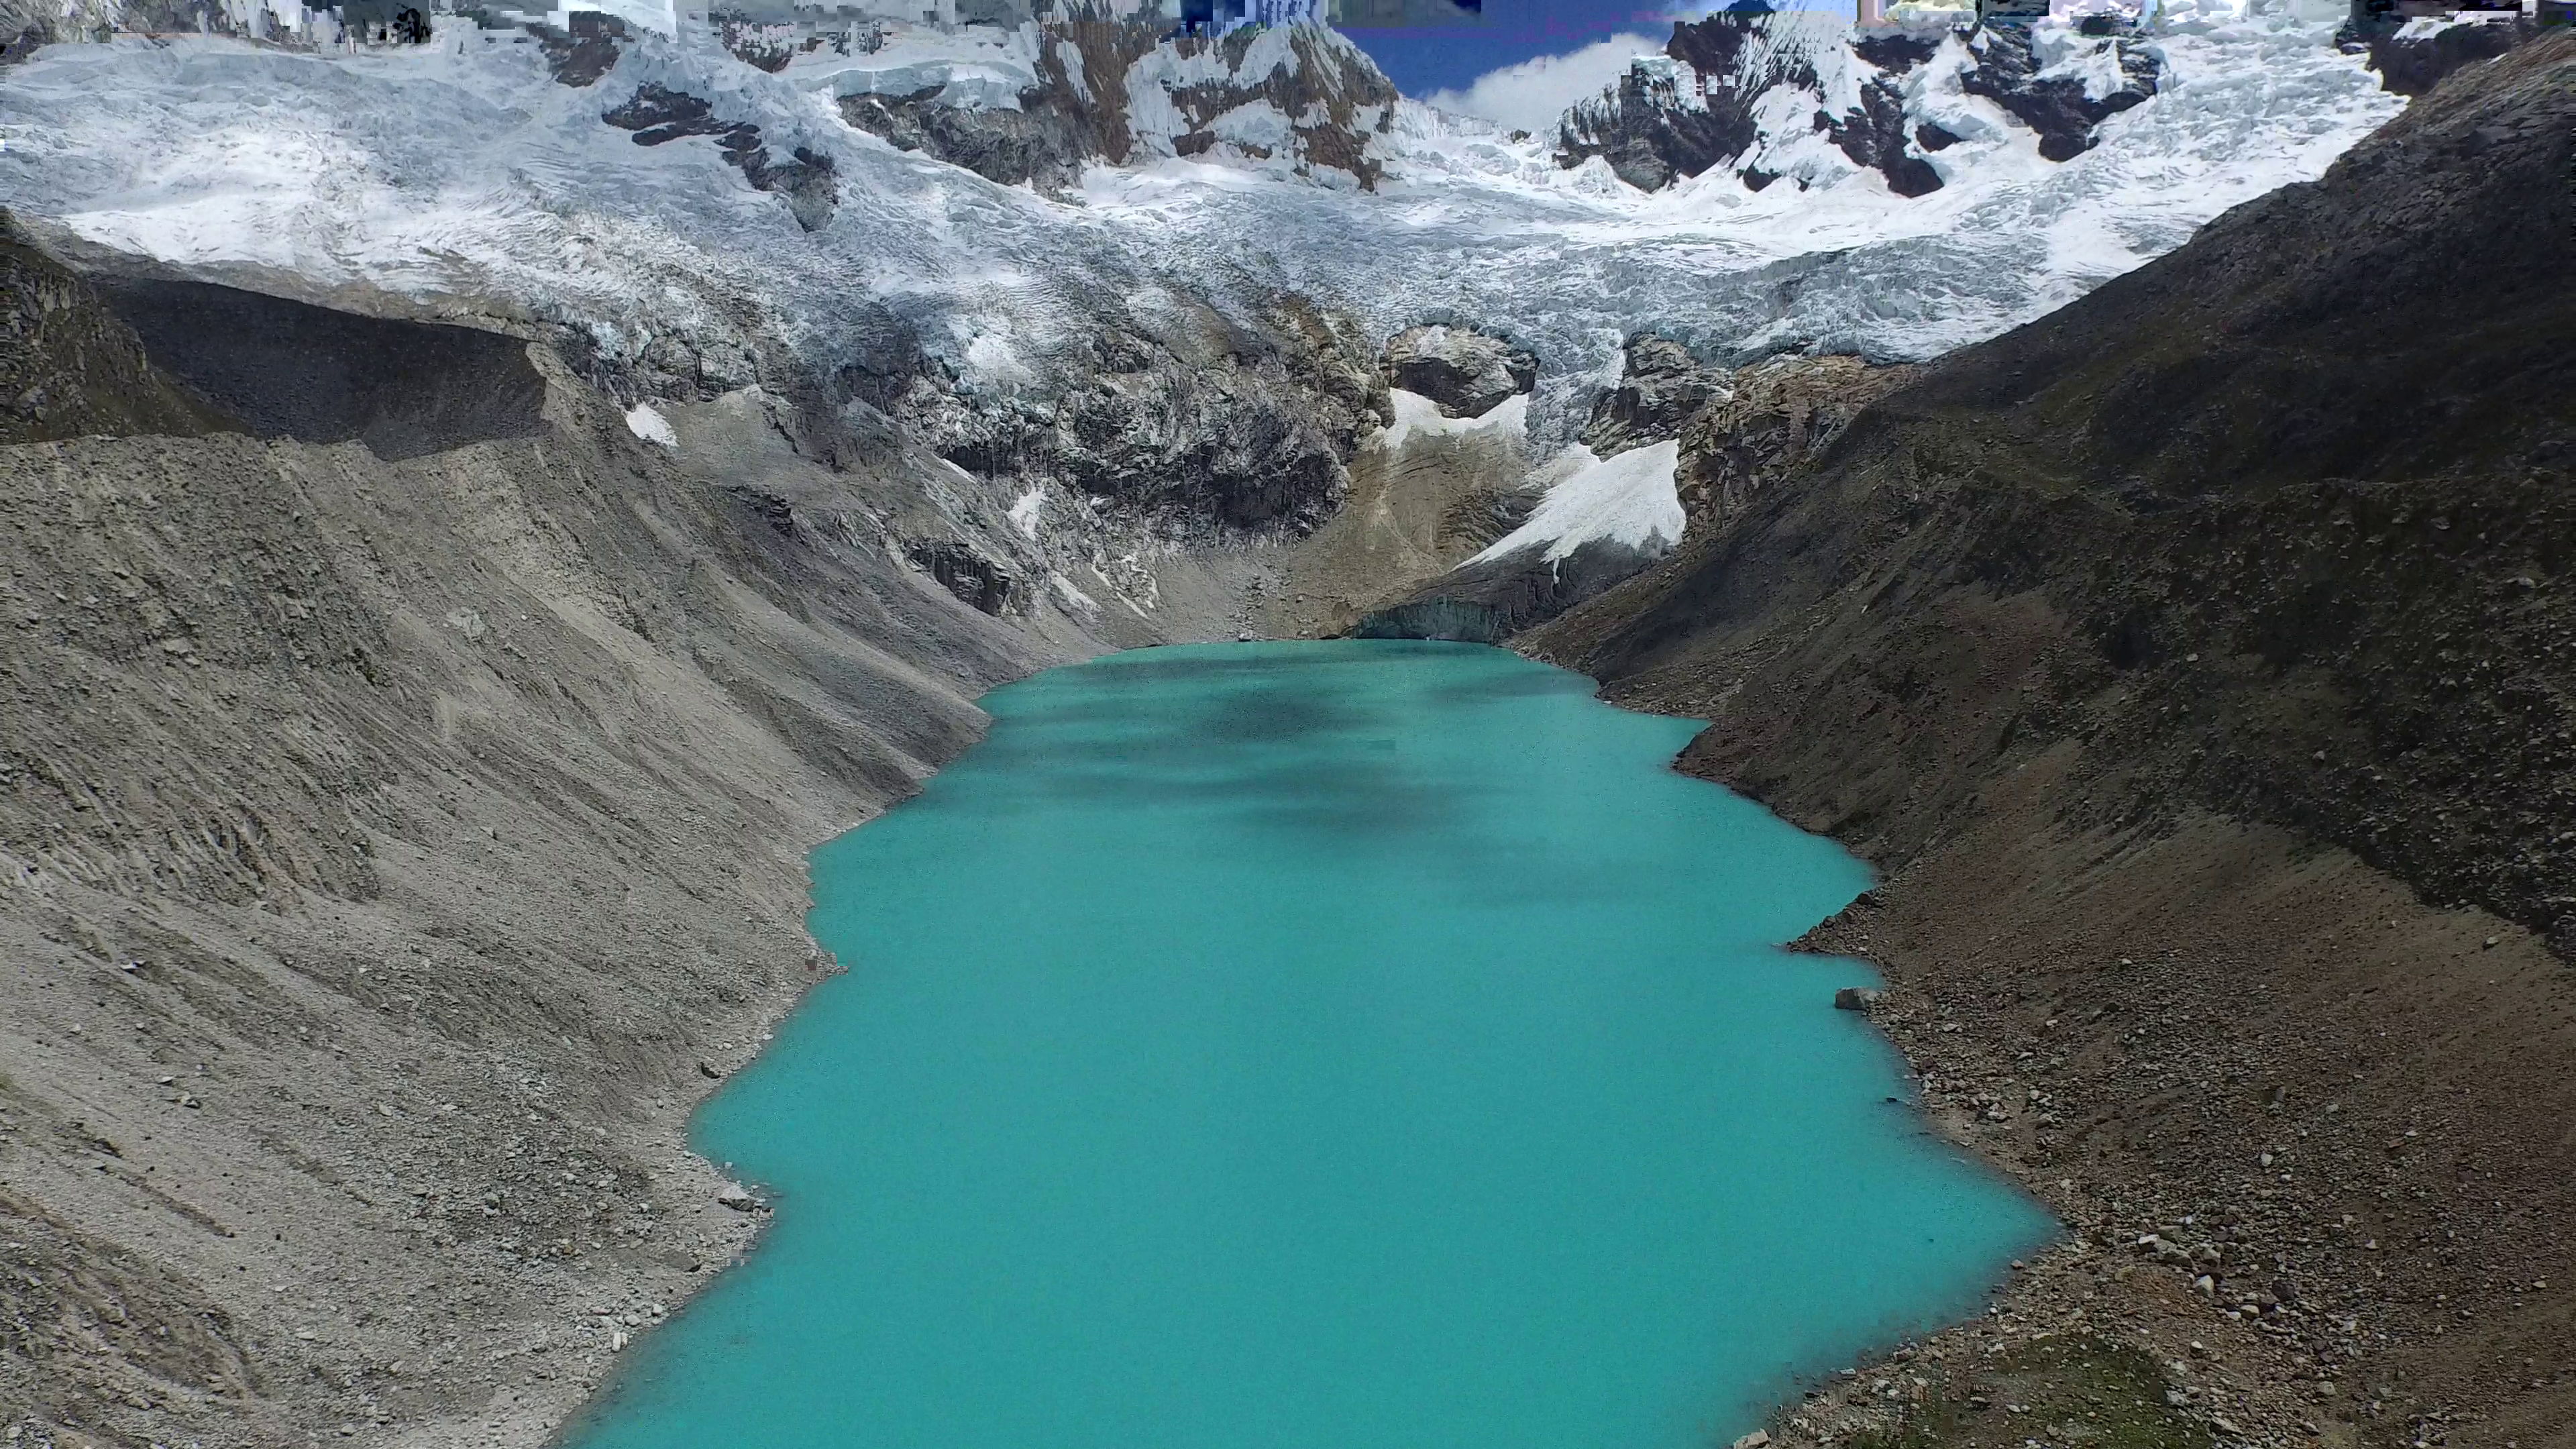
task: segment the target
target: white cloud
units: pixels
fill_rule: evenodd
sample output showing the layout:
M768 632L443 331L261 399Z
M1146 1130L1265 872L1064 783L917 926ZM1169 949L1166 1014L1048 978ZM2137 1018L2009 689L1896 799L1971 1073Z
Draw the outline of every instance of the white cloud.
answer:
M1426 104L1448 111L1480 117L1543 136L1552 134L1559 115L1576 101L1590 98L1618 79L1633 56L1660 52L1662 41L1638 35L1619 35L1562 55L1538 57L1486 73L1464 90L1442 89L1422 98Z

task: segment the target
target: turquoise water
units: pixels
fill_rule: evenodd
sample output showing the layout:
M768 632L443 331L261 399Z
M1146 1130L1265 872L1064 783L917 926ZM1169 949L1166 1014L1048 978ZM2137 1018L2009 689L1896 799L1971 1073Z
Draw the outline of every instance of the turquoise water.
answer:
M1600 705L1586 680L1490 648L1380 641L1145 650L1055 671L989 696L993 733L913 801L816 852L814 931L851 969L819 987L764 1056L701 1112L699 1148L777 1195L774 1229L752 1257L635 1350L575 1442L584 1449L829 1446L845 1449L1692 1449L1748 1430L1798 1373L1828 1369L1906 1330L1972 1312L2007 1260L2052 1232L2037 1208L1921 1133L1891 1049L1829 999L1864 968L1774 950L1867 885L1861 864L1737 797L1666 768L1695 726Z

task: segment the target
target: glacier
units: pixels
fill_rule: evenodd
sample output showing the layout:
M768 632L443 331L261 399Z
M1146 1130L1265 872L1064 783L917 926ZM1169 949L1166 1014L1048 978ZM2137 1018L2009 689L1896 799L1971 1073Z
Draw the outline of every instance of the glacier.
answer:
M1931 158L1943 188L1911 199L1815 143L1797 183L1754 190L1723 168L1648 194L1624 184L1599 160L1559 167L1547 143L1403 99L1359 132L1376 177L1290 163L1270 142L1315 117L1284 115L1259 89L1268 72L1349 42L1330 31L1232 49L1233 71L1155 52L1122 78L1138 146L1125 165L1093 164L1061 195L1002 185L852 127L834 106L851 93L906 87L963 107L1006 105L1056 41L1039 29L892 27L879 54L804 53L773 73L741 60L702 19L628 36L608 73L584 87L558 83L532 39L442 15L427 45L301 50L212 35L50 45L0 75L0 200L75 258L411 316L511 319L578 329L610 361L684 347L712 386L750 377L762 349L784 347L827 376L897 318L966 390L987 397L1049 398L1105 319L1150 319L1202 305L1245 316L1284 291L1361 318L1378 339L1414 322L1460 320L1509 333L1542 360L1528 425L1539 439L1570 439L1592 395L1616 380L1623 338L1652 330L1726 363L1792 350L1922 360L2006 330L2172 248L2227 207L2321 170L2403 105L2318 25L2268 0L2179 0L2144 37L2162 71L2154 97L2104 122L2094 148L2058 163L1993 102L1959 89L1963 41L1906 76L1906 108L1959 137ZM705 100L715 126L755 126L766 156L807 158L834 194L825 220L808 231L779 194L756 189L739 155L700 138L655 145L600 118L647 85ZM1244 92L1201 155L1176 154L1175 88L1232 79ZM1797 146L1804 115L1786 103L1766 155ZM1838 19L1783 13L1777 25L1842 28Z

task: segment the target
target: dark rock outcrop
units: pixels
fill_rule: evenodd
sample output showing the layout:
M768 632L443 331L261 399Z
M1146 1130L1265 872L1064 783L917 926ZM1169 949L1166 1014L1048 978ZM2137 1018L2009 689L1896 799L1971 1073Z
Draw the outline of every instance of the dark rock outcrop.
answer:
M1508 340L1467 327L1435 324L1408 328L1388 339L1380 366L1390 385L1429 398L1446 417L1478 417L1515 395L1529 391L1536 384L1536 355Z
M1206 315L1181 328L1108 327L1090 338L1090 356L1067 362L1061 386L1041 402L1035 395L978 395L936 362L912 381L891 410L915 436L957 465L987 476L1052 482L1143 516L1187 527L1306 529L1330 514L1347 485L1346 463L1360 443L1392 416L1355 322L1321 312L1299 299L1280 299L1251 327Z
M1804 14L1723 12L1698 21L1678 22L1662 56L1639 59L1604 95L1571 108L1560 121L1556 161L1570 168L1598 155L1628 183L1650 191L1717 168L1731 168L1755 191L1781 178L1759 160L1766 142L1791 138L1765 134L1762 116L1779 113L1778 91L1804 92L1813 101L1800 129L1826 135L1853 164L1878 172L1897 195L1920 196L1941 188L1940 172L1925 158L1958 140L1936 125L1906 114L1902 78L1939 51L1940 38L1899 32L1852 39L1838 26ZM2154 94L2158 67L2149 50L2118 34L2097 39L2114 49L2127 84L2099 100L2088 97L2080 80L2038 79L2028 27L1998 24L1972 34L1977 63L1962 79L1968 91L1991 98L2039 134L2042 155L2063 161L2090 147L2098 123ZM1825 106L1816 55L1822 46L1848 46L1862 76L1858 104L1837 112Z
M992 559L971 544L951 539L914 541L905 548L907 558L926 571L959 600L987 615L998 615L1027 602L1024 587L1007 565Z
M1621 179L1642 190L1657 190L1682 177L1696 176L1741 157L1753 146L1758 134L1747 108L1722 103L1703 106L1685 104L1681 94L1694 78L1665 64L1634 63L1603 96L1577 104L1560 119L1555 156L1558 166L1570 168L1598 155ZM1677 24L1674 45L1679 45L1688 26Z
M850 125L879 136L900 149L924 153L1006 185L1033 184L1043 191L1055 193L1073 184L1092 155L1093 136L1079 117L1056 105L1026 105L1021 110L965 108L940 102L940 87L930 87L906 96L863 94L841 97L837 109Z
M1825 127L1838 147L1857 165L1880 172L1892 193L1909 198L1929 194L1944 184L1936 168L1913 151L1914 138L1905 115L1901 93L1893 80L1883 76L1871 78L1860 87L1861 107L1839 118L1824 114Z
M1353 632L1360 638L1412 638L1497 644L1600 594L1650 565L1657 556L1614 542L1592 541L1577 546L1561 558L1549 559L1536 547L1470 563L1368 613Z
M1783 481L1793 469L1815 458L1867 404L1900 386L1915 370L1907 366L1873 366L1854 356L1781 356L1725 374L1723 393L1691 417L1679 434L1681 445L1675 486L1693 528L1716 527L1733 516L1756 494Z
M727 162L741 171L753 189L780 194L802 229L813 232L828 224L839 202L836 169L830 158L800 145L782 162L763 144L759 125L716 119L710 102L648 82L625 102L601 114L604 123L633 132L636 145L657 146L692 135L715 138Z
M1726 370L1702 365L1678 342L1642 333L1625 341L1622 381L1596 399L1582 441L1603 459L1645 443L1680 437L1692 418L1727 389Z
M623 20L599 11L572 11L566 17L566 30L543 24L532 24L527 27L535 37L554 80L568 87L585 88L595 83L616 65L628 36Z
M1597 456L1608 457L1657 442L1677 440L1674 480L1691 531L1719 527L1749 500L1810 462L1868 403L1901 384L1915 369L1872 366L1857 358L1784 356L1732 371L1699 365L1675 342L1643 334L1628 341L1622 383L1598 399L1584 439ZM1668 551L1595 539L1554 558L1549 548L1531 545L1494 558L1477 558L1367 611L1355 632L1364 637L1413 637L1501 642L1553 619L1647 569ZM1536 500L1521 494L1499 538L1518 525Z
M2111 116L2138 105L2155 93L2159 70L2149 51L2110 39L2126 84L2097 99L2087 94L2084 82L2074 79L2040 79L2029 30L2020 27L1998 26L1980 30L1970 43L1980 63L1961 77L1963 90L1989 98L2038 134L2040 155L2056 162L2070 159L2095 145L2095 128Z
M2427 93L2444 78L2461 67L2497 57L2537 36L2539 30L2518 14L2504 11L2483 22L2449 25L2428 36L2401 38L2394 16L2368 27L2366 39L2370 68L2379 74L2384 90L2409 97Z
M1256 71L1253 47L1263 31L1246 27L1218 35L1174 34L1166 24L1139 20L1050 20L1039 25L1038 84L1020 94L1017 111L943 104L937 87L902 96L863 94L841 98L841 114L850 125L1005 184L1032 183L1049 192L1068 187L1091 161L1121 164L1148 154L1290 162L1298 173L1334 170L1371 189L1384 173L1371 142L1391 125L1397 91L1360 49L1328 28L1300 25L1287 28L1287 57ZM1128 111L1129 70L1160 50L1181 61L1221 60L1229 78L1167 90L1182 127L1170 135L1139 130ZM1290 138L1283 157L1265 144L1222 138L1213 127L1226 112L1265 102L1286 119Z

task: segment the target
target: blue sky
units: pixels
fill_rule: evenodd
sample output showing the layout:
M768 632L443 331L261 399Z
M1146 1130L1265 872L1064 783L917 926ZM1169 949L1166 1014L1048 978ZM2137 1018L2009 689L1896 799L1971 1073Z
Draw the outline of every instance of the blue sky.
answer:
M1538 132L1547 129L1564 107L1614 81L1632 55L1661 49L1676 17L1694 18L1724 4L1721 0L1485 0L1482 16L1463 15L1453 23L1399 29L1343 27L1345 34L1366 49L1406 95ZM1778 8L1844 7L1845 0L1770 0Z
M1462 90L1487 73L1544 55L1563 55L1621 34L1649 35L1658 41L1670 31L1669 10L1656 4L1624 0L1486 0L1482 18L1467 16L1455 23L1399 29L1347 29L1345 33L1367 50L1407 95L1427 95L1436 90Z

